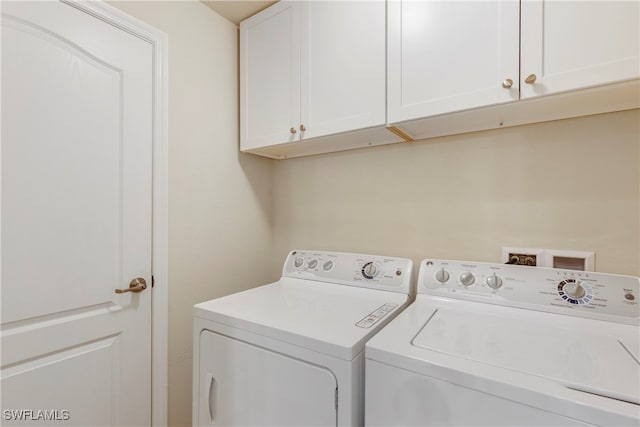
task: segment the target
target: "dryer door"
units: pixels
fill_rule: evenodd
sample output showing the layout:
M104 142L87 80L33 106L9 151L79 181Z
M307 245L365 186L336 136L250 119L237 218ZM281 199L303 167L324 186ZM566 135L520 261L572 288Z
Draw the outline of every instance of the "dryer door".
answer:
M200 338L200 352L198 414L197 425L252 426L270 425L285 426L336 426L337 414L335 401L337 382L331 370L209 331L203 331Z

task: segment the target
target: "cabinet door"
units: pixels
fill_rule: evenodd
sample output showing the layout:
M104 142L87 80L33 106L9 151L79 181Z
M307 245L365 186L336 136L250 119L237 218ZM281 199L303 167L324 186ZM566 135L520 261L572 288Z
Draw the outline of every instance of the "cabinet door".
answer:
M251 18L242 22L240 28L240 63L241 151L259 147L288 142L296 140L299 134L290 132L290 127L297 129L300 123L300 43L300 3L284 1L276 4Z
M494 104L518 99L519 61L519 5L517 1L414 1L404 0L388 2L388 119L390 123ZM502 82L509 79L513 82L510 88L502 88Z
M302 3L301 58L302 97L301 102L302 123L306 129L301 138L310 138L385 124L385 2L380 0L366 1L311 1Z
M522 98L526 98L558 92L638 78L640 74L639 66L640 62L639 28L640 5L639 1L522 1ZM527 85L523 80L530 75L536 75L536 81Z

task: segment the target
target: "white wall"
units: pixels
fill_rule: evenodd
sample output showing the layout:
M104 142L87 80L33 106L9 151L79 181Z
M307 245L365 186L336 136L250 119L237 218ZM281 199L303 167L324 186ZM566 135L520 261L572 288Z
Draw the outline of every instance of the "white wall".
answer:
M191 425L192 305L196 303L263 283L271 279L272 248L271 231L271 181L272 165L269 160L238 153L237 28L198 1L190 2L113 2L112 5L168 34L169 44L169 298L169 424L177 426Z
M640 275L640 149L640 113L629 111L427 140L276 162L274 172L274 236L276 249L273 263L274 273L278 271L287 252L292 249L322 249L402 256L418 261L427 257L499 262L502 245L596 251L596 271Z

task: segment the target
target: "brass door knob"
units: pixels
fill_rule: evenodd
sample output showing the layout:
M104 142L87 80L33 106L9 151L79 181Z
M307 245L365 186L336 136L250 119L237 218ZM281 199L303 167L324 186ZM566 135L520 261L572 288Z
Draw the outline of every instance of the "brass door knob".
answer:
M534 74L531 74L527 76L524 81L528 84L530 85L534 84L537 78L538 77Z
M504 81L503 79L502 86L503 88L508 89L512 87L513 85L513 80L511 79L505 79Z
M146 289L148 287L144 278L134 278L130 283L130 284L129 288L123 289L115 289L115 293L120 294L128 292L138 293Z
M304 125L305 124L301 124L299 128L301 132L307 131L306 130L306 129Z
M297 132L295 128L293 127L291 127L290 130L290 132L292 135L296 133Z

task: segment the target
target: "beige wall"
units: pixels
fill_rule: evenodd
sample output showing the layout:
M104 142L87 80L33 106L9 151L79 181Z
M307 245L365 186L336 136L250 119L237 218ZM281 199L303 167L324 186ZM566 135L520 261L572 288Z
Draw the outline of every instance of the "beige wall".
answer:
M273 190L275 255L273 261L274 272L279 271L287 251L294 248L309 248L406 256L417 262L426 257L500 262L502 245L596 251L596 271L640 275L639 223L640 165L640 114L636 110L441 138L407 144L402 144L282 161L275 163Z
M263 283L271 277L271 161L238 153L237 33L236 27L199 2L114 2L114 6L168 34L169 40L169 233L169 424L177 426L191 425L192 304Z

